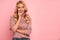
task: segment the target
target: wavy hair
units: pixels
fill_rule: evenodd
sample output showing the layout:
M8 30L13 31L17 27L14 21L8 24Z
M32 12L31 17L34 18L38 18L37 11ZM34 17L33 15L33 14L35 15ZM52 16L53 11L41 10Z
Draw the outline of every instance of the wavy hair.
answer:
M24 13L25 15L24 15L25 23L29 24L29 15L27 14L27 9L25 3L23 1L19 1L16 3L16 7L14 12L15 15L13 15L13 17L18 20L19 16L18 16L18 8L17 8L18 6L17 6L18 4L23 4L25 6ZM16 16L15 16L16 15ZM27 18L27 19L26 19Z

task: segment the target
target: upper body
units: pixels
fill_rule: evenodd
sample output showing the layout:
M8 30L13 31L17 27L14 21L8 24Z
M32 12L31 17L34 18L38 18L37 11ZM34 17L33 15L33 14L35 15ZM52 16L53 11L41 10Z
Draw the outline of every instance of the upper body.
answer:
M31 27L31 20L30 16L27 15L27 9L25 3L22 1L18 1L16 5L16 9L13 16L10 17L10 28L13 33L13 37L20 38L24 37L29 38L31 33L32 28Z
M20 24L17 29L20 29L20 30L27 30L25 31L25 34L28 34L28 35L25 35L23 33L18 32L17 31L15 32L13 31L13 28L12 28L15 23L15 21L14 18L12 16L10 17L10 27L12 32L13 32L13 37L16 37L16 38L22 38L23 37L29 38L32 30L32 28L31 28L31 18L29 18L30 19L29 25L28 25L25 23L24 17L22 17L19 24ZM28 36L29 35L29 36Z

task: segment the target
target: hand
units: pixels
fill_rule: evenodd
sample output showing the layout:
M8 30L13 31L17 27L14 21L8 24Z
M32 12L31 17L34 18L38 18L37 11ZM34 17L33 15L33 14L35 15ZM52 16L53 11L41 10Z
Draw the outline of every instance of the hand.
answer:
M18 13L20 19L22 17L22 13Z
M18 13L19 17L22 16L22 13Z

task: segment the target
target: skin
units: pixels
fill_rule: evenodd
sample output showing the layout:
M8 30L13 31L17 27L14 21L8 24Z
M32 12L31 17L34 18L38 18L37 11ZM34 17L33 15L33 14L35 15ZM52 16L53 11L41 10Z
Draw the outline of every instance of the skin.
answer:
M28 30L23 30L17 29L21 18L24 14L23 15L25 7L23 4L18 4L18 12L19 18L17 22L13 27L14 32L17 31L22 33L26 33L27 31ZM23 36L24 36L24 35L23 34Z
M24 12L25 6L22 4L18 4L18 13L19 17L23 17L21 16L25 14L23 14ZM16 30L18 31L22 33L24 33L28 31L26 30Z
M24 5L22 4L18 4L18 13L23 13L24 11Z
M18 14L19 16L23 16L24 15L24 11L25 7L23 4L18 4Z

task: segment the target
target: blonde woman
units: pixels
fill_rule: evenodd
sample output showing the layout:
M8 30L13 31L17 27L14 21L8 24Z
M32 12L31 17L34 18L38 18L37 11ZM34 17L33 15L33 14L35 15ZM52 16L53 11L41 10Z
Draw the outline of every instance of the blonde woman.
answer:
M13 33L12 38L13 36L12 40L30 40L30 36L32 28L31 27L31 18L27 13L27 9L25 3L22 1L18 1L16 4L16 8L14 12L14 15L10 17L10 29Z

